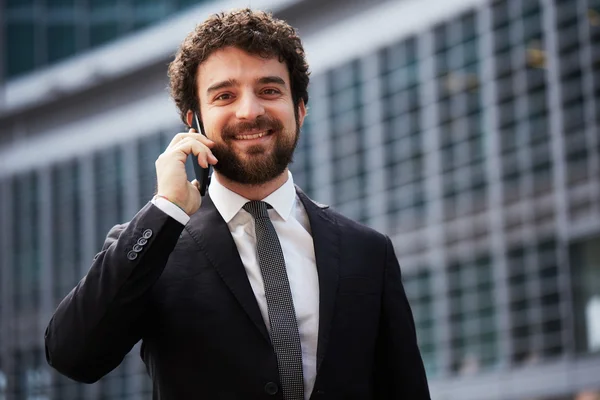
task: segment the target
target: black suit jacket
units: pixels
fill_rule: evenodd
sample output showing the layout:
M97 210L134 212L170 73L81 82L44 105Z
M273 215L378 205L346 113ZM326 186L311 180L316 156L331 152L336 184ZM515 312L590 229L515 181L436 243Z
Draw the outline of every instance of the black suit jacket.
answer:
M211 399L283 399L279 384L277 362L257 303L228 227L207 195L199 210L185 227L149 202L128 224L116 226L109 232L102 250L95 258L87 275L60 304L46 330L46 352L48 363L65 375L78 381L92 383L114 369L137 342L142 339L141 356L153 381L153 398L164 400ZM312 201L298 189L298 194L308 214L313 237L320 288L317 376L311 399L429 399L427 381L417 345L413 317L402 286L399 266L390 239Z

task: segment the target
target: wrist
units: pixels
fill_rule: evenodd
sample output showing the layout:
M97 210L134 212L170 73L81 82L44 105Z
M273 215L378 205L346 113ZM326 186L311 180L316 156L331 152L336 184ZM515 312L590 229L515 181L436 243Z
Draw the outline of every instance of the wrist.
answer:
M160 198L164 199L168 201L177 207L187 215L189 215L189 214L179 203L175 201L171 198L165 195L159 194L157 194L153 197L156 199L156 198Z

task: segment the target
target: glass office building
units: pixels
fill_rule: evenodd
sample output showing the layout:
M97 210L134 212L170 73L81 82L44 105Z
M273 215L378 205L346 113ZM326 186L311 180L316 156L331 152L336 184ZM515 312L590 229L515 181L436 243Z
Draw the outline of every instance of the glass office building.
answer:
M0 13L3 17L0 26L4 28L4 48L3 67L7 79L47 66L88 49L108 43L120 37L156 23L174 13L184 10L193 5L212 0L4 0L0 5Z
M547 400L588 399L600 392L600 41L600 0L454 0L442 2L378 2L353 14L326 10L333 27L308 24L318 13L300 0L280 13L300 25L316 29L305 41L313 70L308 114L292 169L296 183L317 200L328 203L344 214L391 235L399 258L434 399L455 400ZM0 399L150 399L150 384L135 348L120 367L94 385L80 385L56 374L46 365L42 333L55 306L83 276L111 225L128 220L151 198L155 185L154 161L176 131L183 129L173 117L156 129L98 140L83 149L50 152L49 161L15 161L52 142L20 131L9 112L0 116L0 158L6 157L0 175ZM346 56L335 60L322 40L330 36L334 28ZM350 34L362 26L363 45ZM167 74L163 63L158 75Z

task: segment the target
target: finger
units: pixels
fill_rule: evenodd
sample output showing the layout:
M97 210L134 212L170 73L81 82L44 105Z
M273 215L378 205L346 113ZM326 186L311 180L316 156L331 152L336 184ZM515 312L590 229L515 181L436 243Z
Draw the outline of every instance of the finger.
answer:
M183 155L185 159L188 155L192 154L196 156L199 164L204 168L208 168L209 163L213 165L217 163L217 159L209 148L203 144L192 138L184 138L180 143L170 150L170 152L175 152Z
M207 145L200 141L199 141L194 137L184 137L178 144L173 147L173 150L178 151L183 148L187 149L191 149L191 153L186 150L187 154L195 154L197 156L198 152L193 150L203 149L211 154L213 154L211 150Z
M189 132L185 133L184 132L176 134L167 148L174 146L181 141L186 138L192 138L199 141L204 144L208 147L214 147L214 142L205 136L201 134L193 132Z
M200 190L200 182L199 184L198 180L194 179L191 183L196 189Z
M189 137L185 137L172 146L168 147L165 151L160 157L164 157L169 158L174 156L182 161L184 161L191 154L193 154L193 147L194 143L206 147L202 144L194 139Z
M201 134L197 133L192 129L188 132L182 132L175 135L167 147L169 149L175 146L183 140L187 138L192 138L202 143L208 147L214 147L214 142L205 136Z
M212 154L211 149L203 143L199 142L199 141L192 137L185 137L178 143L172 148L167 151L172 153L172 151L185 153L185 157L191 154L198 155L204 153Z
M198 161L200 165L204 168L208 168L208 164L213 165L217 164L218 162L217 158L212 153L207 153L205 158L207 163L206 165L201 164L201 159L202 155L198 155Z

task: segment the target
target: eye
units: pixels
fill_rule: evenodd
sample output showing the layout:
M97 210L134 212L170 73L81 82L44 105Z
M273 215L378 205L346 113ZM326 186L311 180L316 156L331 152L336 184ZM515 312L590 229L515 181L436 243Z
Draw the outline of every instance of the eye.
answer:
M268 95L276 95L281 93L280 90L272 88L267 88L262 91L263 94Z
M215 97L214 101L225 100L230 100L232 97L233 96L229 93L222 93Z

